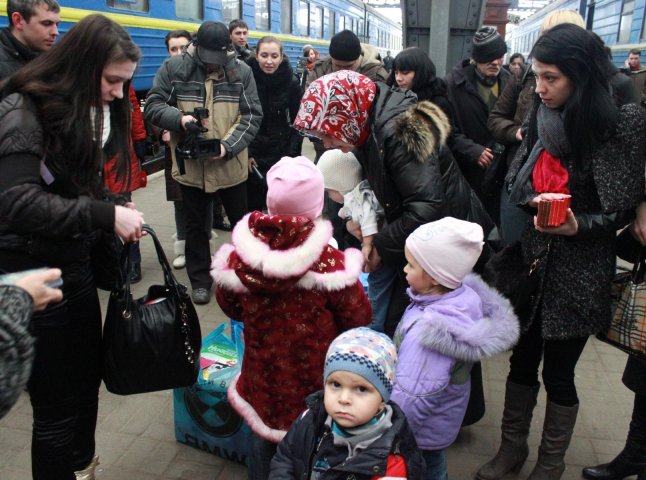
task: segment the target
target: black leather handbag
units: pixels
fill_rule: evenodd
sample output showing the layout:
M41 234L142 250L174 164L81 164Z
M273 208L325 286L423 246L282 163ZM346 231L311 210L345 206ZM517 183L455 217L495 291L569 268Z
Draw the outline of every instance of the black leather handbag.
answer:
M123 395L156 391L191 385L196 381L199 370L199 359L201 343L201 334L198 316L185 287L177 282L161 245L153 229L144 224L143 229L153 241L164 278L164 285L152 285L144 297L135 300L131 294L129 277L130 265L130 244L125 245L120 264L120 285L112 290L109 300L103 335L104 381L108 390L113 393Z
M540 273L546 266L551 246L551 242L528 263L524 258L520 241L515 241L492 256L487 262L481 275L484 281L496 289L509 300L520 321L521 332L525 332L531 323L531 317L535 299L539 292Z

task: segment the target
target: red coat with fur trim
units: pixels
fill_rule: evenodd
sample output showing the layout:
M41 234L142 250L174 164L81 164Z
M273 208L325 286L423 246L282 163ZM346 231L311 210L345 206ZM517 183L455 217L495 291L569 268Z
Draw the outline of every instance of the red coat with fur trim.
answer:
M232 235L232 244L223 245L213 258L212 275L216 282L216 299L226 315L244 322L245 350L241 374L229 388L229 401L257 435L278 443L301 411L306 395L321 389L325 355L330 342L343 331L368 324L372 318L370 304L358 279L363 263L362 253L352 248L342 252L327 244L333 233L331 223L322 219L311 221L303 217L272 215L252 212L237 223Z

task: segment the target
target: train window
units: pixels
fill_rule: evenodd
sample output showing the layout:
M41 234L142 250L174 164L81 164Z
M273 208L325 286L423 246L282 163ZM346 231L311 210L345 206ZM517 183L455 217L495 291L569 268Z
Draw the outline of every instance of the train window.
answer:
M339 22L338 31L341 31L346 29L346 17L343 15L339 15Z
M288 34L292 33L292 0L281 0L281 17L280 15L281 31L283 33Z
M241 11L240 0L222 0L222 16L225 23L227 23L235 19L241 18Z
M269 9L268 0L255 0L255 28L261 30L269 30Z
M329 18L329 35L332 36L336 33L336 14L334 11L330 11Z
M323 9L320 7L314 7L311 11L310 25L314 32L314 38L323 38Z
M107 0L107 6L115 9L132 11L139 12L149 12L149 0Z
M630 41L630 37L632 22L634 6L635 2L633 0L629 1L624 1L623 6L619 29L618 36L618 43L626 43Z
M364 21L363 19L359 19L357 23L357 33L356 31L357 36L365 42L364 33Z
M175 2L175 10L177 18L182 18L196 20L203 20L203 0L185 0L181 2Z
M305 37L309 36L309 3L301 0L299 2L298 21L299 31L299 35Z

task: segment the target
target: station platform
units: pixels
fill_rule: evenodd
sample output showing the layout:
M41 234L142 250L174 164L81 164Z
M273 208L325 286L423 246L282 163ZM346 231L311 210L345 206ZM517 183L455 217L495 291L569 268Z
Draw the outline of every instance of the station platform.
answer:
M100 462L96 478L103 480L245 480L247 473L244 466L177 442L174 435L172 391L167 391L123 397L111 394L101 385L99 415L96 437ZM575 371L581 406L572 442L566 457L567 469L562 478L566 480L580 479L583 466L609 461L623 448L632 409L633 394L620 382L627 355L591 337ZM449 476L453 480L472 479L479 466L495 455L500 441L500 427L509 354L503 354L483 363L483 373L486 401L486 415L480 422L462 430L457 440L447 451ZM27 394L23 393L15 407L0 422L0 480L27 480L31 478L30 453L32 414ZM163 171L150 176L147 187L133 193L137 208L144 212L146 220L158 233L168 257L172 260L174 224L173 207L166 199ZM142 244L142 281L133 287L133 294L142 297L149 284L163 280L152 243L143 239ZM532 423L529 458L519 475L508 475L507 479L523 479L528 476L536 460L544 416L545 394L542 390ZM203 337L227 320L214 299L208 305L196 306L200 318ZM230 240L230 233L218 232L217 246ZM179 281L188 284L186 270L174 270ZM303 153L313 159L315 154L308 141ZM100 292L104 314L108 293Z

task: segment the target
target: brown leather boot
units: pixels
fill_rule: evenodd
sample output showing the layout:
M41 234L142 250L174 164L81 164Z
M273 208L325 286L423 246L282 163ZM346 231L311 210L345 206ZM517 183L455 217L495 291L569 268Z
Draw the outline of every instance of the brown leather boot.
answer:
M526 386L507 381L505 395L505 403L501 427L501 444L495 457L479 469L475 478L479 480L498 480L508 473L520 471L529 453L527 442L532 416L537 400L540 385Z
M579 404L569 407L558 405L552 402L548 401L546 407L546 411L542 435L541 443L539 447L538 460L533 470L527 480L559 480L565 469L564 457L570 443L578 412Z

